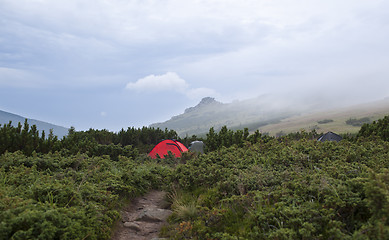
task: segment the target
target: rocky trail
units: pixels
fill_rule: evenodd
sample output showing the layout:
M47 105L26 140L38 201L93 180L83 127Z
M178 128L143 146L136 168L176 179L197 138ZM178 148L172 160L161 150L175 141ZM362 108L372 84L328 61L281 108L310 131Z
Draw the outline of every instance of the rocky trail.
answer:
M164 224L166 224L166 220L172 212L168 209L166 209L168 205L165 199L166 192L153 190L145 195L135 199L125 208L121 212L121 221L117 223L114 234L111 240L162 240L162 238L158 238L159 231Z

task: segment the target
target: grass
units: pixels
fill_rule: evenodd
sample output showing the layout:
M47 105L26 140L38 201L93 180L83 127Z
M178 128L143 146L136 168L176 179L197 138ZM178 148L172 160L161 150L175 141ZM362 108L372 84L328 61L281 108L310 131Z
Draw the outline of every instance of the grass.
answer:
M172 203L171 208L173 212L172 217L175 221L185 221L193 219L197 216L198 213L196 205L197 203L197 199L193 195L189 195L182 192L183 191L177 191L174 187L172 191L168 196L170 200Z

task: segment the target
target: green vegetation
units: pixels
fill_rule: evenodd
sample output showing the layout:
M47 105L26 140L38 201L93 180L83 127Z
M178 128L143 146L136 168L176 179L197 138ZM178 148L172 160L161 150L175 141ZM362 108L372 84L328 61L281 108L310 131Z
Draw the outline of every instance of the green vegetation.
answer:
M175 180L182 191L192 193L198 210L197 216L177 221L173 218L171 226L165 229L165 234L173 239L330 239L387 239L389 235L389 223L386 216L389 210L388 187L389 182L388 157L388 143L383 141L351 142L346 141L339 143L310 141L306 139L290 141L286 139L272 139L268 142L262 141L253 145L248 143L242 148L237 147L223 148L219 150L189 161L184 165L180 165L175 172Z
M148 128L137 129L131 128L115 133L104 130L92 130L77 132L72 128L67 137L59 140L52 136L39 135L34 126L20 125L16 128L8 124L0 127L0 239L110 239L113 223L118 220L120 207L132 198L153 189L168 189L173 213L161 234L169 239L389 239L389 116L369 124L364 124L356 137L349 136L340 142L317 142L317 131L295 133L275 138L256 132L250 135L248 129L233 131L224 127L218 132L211 128L205 140L206 154L199 155L190 153L183 154L182 159L176 159L171 156L164 159L151 160L146 154L153 145L163 138L172 138L178 135L173 131ZM180 140L187 144L197 136Z
M169 177L171 169L154 163L147 163L141 164L134 162L131 158L119 157L119 161L112 161L108 156L102 157L89 157L83 153L68 157L65 157L58 153L39 155L28 157L20 152L1 154L0 164L0 239L108 239L111 233L111 227L118 217L118 208L122 202L130 197L144 193L149 189L161 187Z
M324 124L329 123L335 121L331 119L323 119L325 120L320 120L316 122L319 124Z
M349 118L351 119L346 120L346 124L353 126L359 126L359 127L363 125L363 124L370 123L371 121L369 117L364 117L359 119L353 118Z
M47 138L44 131L40 134L35 125L30 127L26 119L23 126L20 122L17 127L13 127L11 122L0 127L0 154L8 152L22 151L25 155L30 156L33 152L38 153L45 153L60 151L64 155L70 156L79 153L85 153L89 156L98 156L109 155L112 159L117 160L119 155L136 158L137 153L147 153L162 139L173 139L177 138L177 133L172 130L164 130L144 127L139 129L129 128L126 130L123 129L117 133L110 132L107 130L98 130L90 129L87 131L76 131L72 126L67 136L60 140L50 132Z
M364 124L361 128L358 135L360 137L370 137L375 136L380 138L385 141L389 141L389 116L386 116L382 119L377 120L379 121L375 121L371 124Z

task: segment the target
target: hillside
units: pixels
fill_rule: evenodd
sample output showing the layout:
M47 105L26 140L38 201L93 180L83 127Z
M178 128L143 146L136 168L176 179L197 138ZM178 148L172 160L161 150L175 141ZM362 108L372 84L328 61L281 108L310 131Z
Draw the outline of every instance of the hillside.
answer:
M346 124L346 120L353 119L367 118L371 121L381 118L389 113L389 98L379 101L346 107L334 107L330 108L319 102L306 103L308 101L284 100L275 96L266 95L255 98L242 101L235 101L231 103L221 103L210 97L204 98L194 107L186 109L183 114L173 117L167 121L150 125L152 127L164 129L166 128L175 130L181 137L194 135L202 135L208 132L211 126L218 130L224 125L231 129L239 129L248 128L251 133L258 129L264 133L268 133L273 136L275 135L299 131L303 129L309 131L315 129L320 132L332 131L342 133L354 133L358 131L361 126L354 126Z
M378 101L363 104L359 104L351 107L335 108L330 110L314 112L308 112L304 114L283 119L278 123L269 124L258 129L262 132L268 133L273 136L281 134L281 130L285 134L302 130L310 131L314 129L318 132L324 132L331 131L339 133L354 133L359 132L360 126L353 126L345 123L350 119L359 119L368 118L370 122L384 117L384 116L389 114L389 98L385 98L385 99Z
M67 135L68 133L68 128L56 125L41 121L27 118L27 120L30 126L35 125L36 125L40 133L44 130L46 134L46 137L49 133L51 128L52 130L53 128L53 132L58 138L62 138L62 137ZM0 110L0 124L8 124L11 120L13 126L17 126L19 122L24 123L26 118L18 115L3 111Z

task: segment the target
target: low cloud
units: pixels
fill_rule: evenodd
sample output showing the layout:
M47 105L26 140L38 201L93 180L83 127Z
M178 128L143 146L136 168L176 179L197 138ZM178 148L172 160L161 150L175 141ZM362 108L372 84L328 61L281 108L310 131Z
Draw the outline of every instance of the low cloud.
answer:
M126 85L126 89L133 90L141 92L146 91L155 92L170 91L174 91L186 95L188 98L193 99L199 98L207 96L213 96L217 94L214 90L207 88L191 88L187 82L183 79L175 72L168 72L162 75L150 75L140 79L135 82L130 82Z

